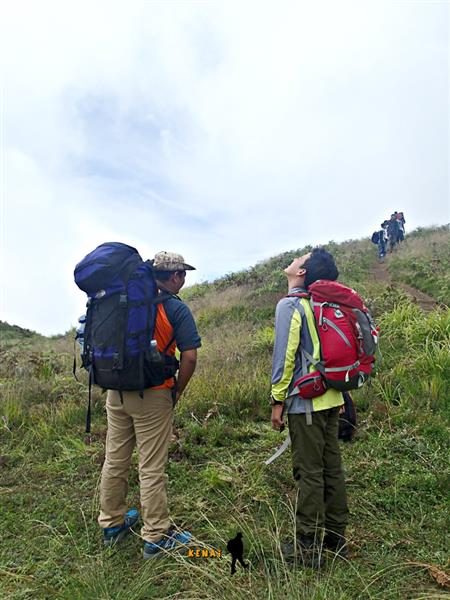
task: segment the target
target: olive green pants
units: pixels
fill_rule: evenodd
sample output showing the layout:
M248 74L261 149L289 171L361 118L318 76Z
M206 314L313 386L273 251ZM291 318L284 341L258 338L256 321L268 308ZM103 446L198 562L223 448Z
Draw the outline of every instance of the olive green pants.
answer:
M108 426L106 442L106 454L103 466L100 487L100 514L97 520L102 528L114 527L123 523L127 507L128 477L133 448L137 446L139 462L140 493L143 525L141 532L143 539L150 542L159 541L170 527L166 489L168 477L165 473L168 456L168 449L172 432L172 423L173 407L170 389L153 390L148 388L144 393L144 398L140 398L139 392L123 391L123 404L117 391L108 390L106 403Z
M328 531L344 535L348 517L348 512L345 483L341 462L338 434L339 407L336 407L312 413L312 424L307 426L305 414L292 414L288 416L290 434L292 445L293 474L298 487L296 514L296 523L297 535L319 536L323 527Z

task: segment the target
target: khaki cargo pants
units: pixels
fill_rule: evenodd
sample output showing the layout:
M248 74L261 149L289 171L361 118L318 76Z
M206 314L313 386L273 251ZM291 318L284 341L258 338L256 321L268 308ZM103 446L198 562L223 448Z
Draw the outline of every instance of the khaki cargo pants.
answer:
M122 524L127 510L126 498L128 490L128 476L132 452L136 444L138 452L141 506L143 523L141 534L144 540L152 542L159 541L170 526L166 489L168 478L165 472L172 429L172 417L173 411L171 389L156 390L148 389L144 391L144 398L140 398L139 392L123 392L123 405L119 393L109 389L106 402L108 428L106 442L106 455L100 485L100 514L97 520L102 528L112 527Z

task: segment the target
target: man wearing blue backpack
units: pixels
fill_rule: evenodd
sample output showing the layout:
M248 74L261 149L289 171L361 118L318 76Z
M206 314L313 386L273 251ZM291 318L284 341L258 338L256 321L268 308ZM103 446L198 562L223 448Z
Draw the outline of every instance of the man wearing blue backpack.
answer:
M131 391L108 389L106 404L108 427L105 458L100 485L100 513L98 521L103 530L104 545L112 545L121 540L137 522L139 516L136 508L127 512L126 501L129 469L133 449L136 444L139 457L139 476L143 526L140 531L144 542L143 554L145 559L160 556L178 546L187 545L192 535L188 532L178 531L171 527L168 510L166 489L168 477L165 472L172 429L173 407L183 393L196 368L197 350L202 343L190 310L177 295L185 282L186 271L195 269L185 262L181 255L169 252L159 252L150 263L162 301L155 302L156 310L153 339L147 341L151 352L156 353L156 363L162 357L174 360L176 346L180 352L178 377L170 376L159 385L153 385L143 390Z
M381 225L381 229L375 232L372 237L372 242L376 243L378 248L378 256L381 262L385 258L386 254L386 247L387 235L385 229L387 226L387 222L383 222Z

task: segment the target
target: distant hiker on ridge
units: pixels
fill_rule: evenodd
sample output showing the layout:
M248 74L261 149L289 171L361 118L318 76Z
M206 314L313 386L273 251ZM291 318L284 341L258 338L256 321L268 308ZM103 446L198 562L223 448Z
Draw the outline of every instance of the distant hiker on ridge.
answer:
M387 231L389 242L389 251L392 252L398 243L400 234L400 226L395 213L393 213L388 223L387 227Z
M380 225L381 229L373 233L371 240L373 243L377 244L378 252L378 258L382 261L386 254L386 241L385 222Z
M399 234L398 241L400 242L404 241L405 231L405 219L403 213L404 212L400 212L396 211L395 213L399 228Z

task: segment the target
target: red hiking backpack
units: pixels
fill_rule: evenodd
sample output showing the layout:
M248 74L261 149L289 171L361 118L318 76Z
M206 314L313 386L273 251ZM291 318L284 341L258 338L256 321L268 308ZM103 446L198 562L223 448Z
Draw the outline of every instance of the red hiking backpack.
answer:
M328 387L343 391L359 388L365 383L373 371L378 340L378 330L369 311L356 291L335 281L325 280L318 280L309 286L307 293L292 293L287 297L303 297L309 300L315 319L321 350L321 360L317 361L302 348L302 360L306 359L316 367L317 371L304 375L295 384L302 398L313 398L323 394Z

